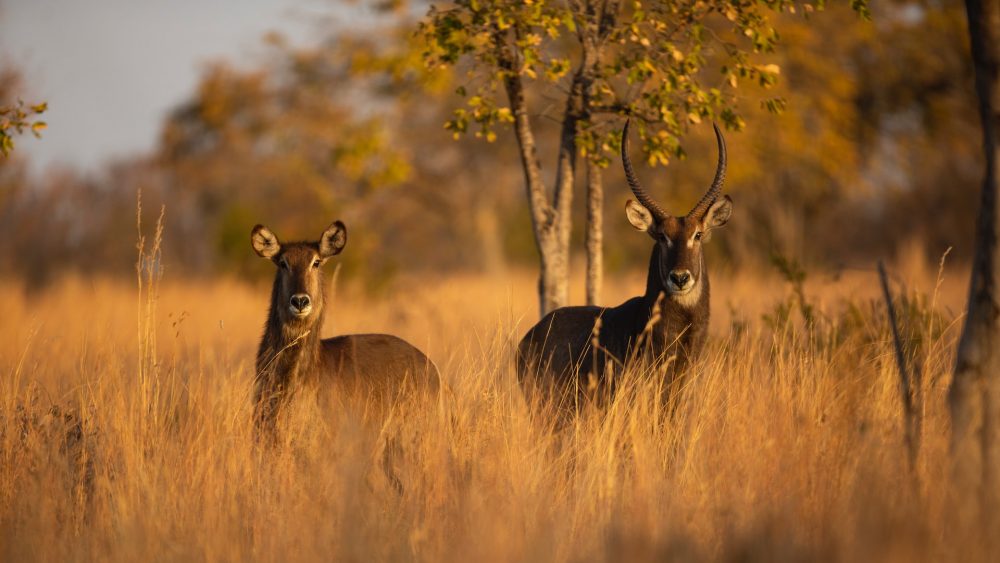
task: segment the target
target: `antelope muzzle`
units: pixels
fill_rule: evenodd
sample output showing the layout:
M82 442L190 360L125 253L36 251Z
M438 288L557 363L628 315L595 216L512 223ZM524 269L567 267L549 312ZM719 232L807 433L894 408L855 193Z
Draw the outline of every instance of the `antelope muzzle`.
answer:
M672 294L684 294L691 290L694 284L694 279L690 271L686 269L675 269L670 272L668 276L668 284Z
M312 304L310 296L305 293L297 293L292 295L289 301L289 310L293 316L301 319L307 317L312 310Z

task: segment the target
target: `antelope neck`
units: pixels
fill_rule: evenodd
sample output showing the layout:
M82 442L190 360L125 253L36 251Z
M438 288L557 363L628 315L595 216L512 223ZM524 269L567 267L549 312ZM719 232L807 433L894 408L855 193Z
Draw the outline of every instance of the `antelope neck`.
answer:
M282 320L280 311L284 306L278 302L278 288L276 283L272 295L272 300L258 364L270 364L266 370L279 381L287 381L292 378L310 371L320 360L320 336L325 308L320 308L319 312L309 317L306 322L293 321L288 324ZM258 365L258 372L263 369L265 365Z

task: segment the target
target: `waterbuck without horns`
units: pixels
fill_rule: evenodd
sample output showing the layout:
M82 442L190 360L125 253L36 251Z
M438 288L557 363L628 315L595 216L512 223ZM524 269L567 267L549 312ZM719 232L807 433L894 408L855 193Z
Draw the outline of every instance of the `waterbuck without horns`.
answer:
M676 386L675 380L697 356L705 342L709 323L709 281L702 250L713 229L726 224L732 212L732 199L721 192L726 166L726 147L721 131L714 125L718 148L718 162L714 180L708 190L687 215L676 217L665 212L640 185L634 173L628 154L629 121L625 122L622 143L622 162L627 181L639 203L629 200L626 205L626 217L633 227L648 234L654 241L649 264L645 293L616 307L576 306L559 308L549 313L527 332L519 344L517 362L519 380L524 385L541 383L569 396L572 390L585 391L591 381L604 382L605 371L620 372L623 367L639 360L647 362L663 377L664 392Z
M347 232L343 222L335 221L322 234L318 241L283 243L266 227L257 224L251 232L252 248L261 257L271 260L277 268L272 290L269 313L256 358L255 418L258 425L271 426L278 410L291 390L302 384L328 385L348 397L359 398L378 412L401 397L405 391L436 392L438 385L438 371L426 355L409 343L395 336L383 334L355 334L320 339L326 305L323 266L330 258L340 253L346 244Z

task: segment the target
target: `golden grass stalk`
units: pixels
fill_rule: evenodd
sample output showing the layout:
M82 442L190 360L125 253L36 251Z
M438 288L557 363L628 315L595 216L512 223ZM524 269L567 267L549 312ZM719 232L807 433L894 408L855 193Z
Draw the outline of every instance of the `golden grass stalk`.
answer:
M806 286L817 319L809 325L793 317L781 326L765 323L762 315L787 299L786 288L767 275L751 272L713 281L716 315L709 347L684 388L672 418L659 406L659 381L640 368L625 372L617 395L561 425L525 402L514 377L512 349L534 312L531 274L514 272L508 280L460 275L424 283L405 281L382 299L341 284L324 333L390 330L429 350L446 380L439 404L404 410L376 426L363 424L350 407L323 411L304 393L289 408L281 448L256 448L249 401L254 352L267 305L267 288L231 281L162 280L154 243L140 246L137 286L101 279L69 279L36 294L28 308L18 284L0 280L0 328L7 337L0 342L0 406L0 555L6 560L412 560L439 561L721 560L993 560L987 545L950 526L956 508L948 505L946 392L957 329L948 307L961 302L962 284L918 279L936 294L933 300L901 298L898 311L907 351L922 368L923 445L915 460L918 488L907 479L898 385L890 339L872 273ZM402 495L386 484L379 465L387 435L399 441L395 464ZM626 297L642 279L608 279L607 293ZM141 310L135 346L136 302Z

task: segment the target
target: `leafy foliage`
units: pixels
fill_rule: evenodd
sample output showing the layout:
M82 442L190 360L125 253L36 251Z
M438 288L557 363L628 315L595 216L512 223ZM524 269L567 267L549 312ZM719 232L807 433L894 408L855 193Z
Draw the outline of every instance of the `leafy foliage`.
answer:
M744 128L737 91L744 83L767 89L776 84L782 68L769 60L780 37L774 20L781 14L809 14L824 7L824 2L796 2L777 0L749 2L676 0L664 2L622 2L462 0L444 7L433 6L419 29L428 46L424 56L429 68L456 67L466 70L467 80L455 91L466 99L445 126L458 136L475 126L477 136L493 141L497 126L512 123L511 108L497 95L503 82L513 76L537 86L540 91L569 90L568 84L586 72L587 106L580 109L584 119L576 140L580 152L606 165L609 154L619 150L618 126L599 126L597 115L626 114L639 118L642 148L650 164L666 164L683 153L680 138L689 125L715 119L736 130ZM776 114L786 109L786 100L780 96L762 99L761 105ZM852 4L861 16L869 16L865 2Z
M29 131L39 138L41 133L46 127L46 122L34 118L47 111L47 104L43 102L38 104L27 105L19 99L16 104L0 106L0 155L7 156L14 148L14 136Z

